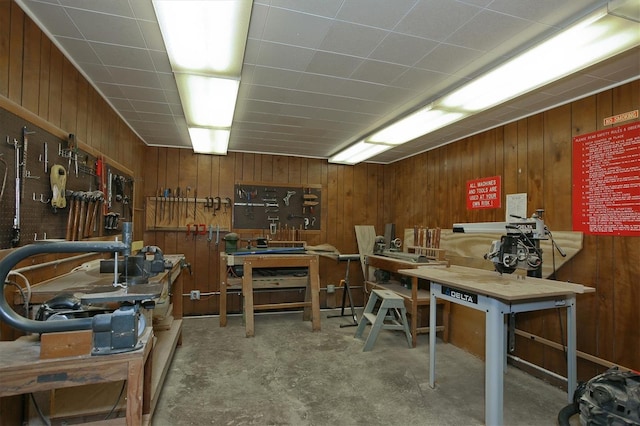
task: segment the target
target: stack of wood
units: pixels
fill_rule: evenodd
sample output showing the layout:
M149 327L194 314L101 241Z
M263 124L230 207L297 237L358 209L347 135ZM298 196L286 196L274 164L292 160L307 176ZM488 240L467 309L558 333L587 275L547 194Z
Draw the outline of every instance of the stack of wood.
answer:
M410 253L414 253L422 255L429 259L441 261L441 260L445 260L445 250L440 248L440 242L441 228L433 228L415 227L411 230L407 230L405 233L406 250ZM410 234L413 237L411 242L408 237Z

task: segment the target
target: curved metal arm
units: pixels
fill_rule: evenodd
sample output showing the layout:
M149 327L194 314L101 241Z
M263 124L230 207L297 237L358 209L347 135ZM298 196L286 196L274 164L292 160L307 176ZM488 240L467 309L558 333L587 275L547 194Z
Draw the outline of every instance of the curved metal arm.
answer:
M0 261L0 277L1 281L0 304L0 318L13 328L32 333L43 333L92 329L92 318L85 318L55 321L37 321L26 318L16 313L5 299L4 288L7 276L12 268L21 261L33 255L45 253L70 253L93 252L117 252L130 253L131 246L123 242L112 241L114 242L55 242L32 244L18 248Z

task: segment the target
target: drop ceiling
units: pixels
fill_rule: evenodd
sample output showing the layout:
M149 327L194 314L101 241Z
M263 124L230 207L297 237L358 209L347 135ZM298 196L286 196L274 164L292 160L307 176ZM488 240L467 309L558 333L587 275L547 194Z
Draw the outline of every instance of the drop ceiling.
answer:
M558 31L608 2L599 0L254 0L238 98L228 151L327 158L408 111L433 100ZM151 0L16 0L20 7L33 19L147 145L191 149L186 122ZM640 77L640 48L635 49L510 102L447 127L374 157L370 162L389 163L581 97Z

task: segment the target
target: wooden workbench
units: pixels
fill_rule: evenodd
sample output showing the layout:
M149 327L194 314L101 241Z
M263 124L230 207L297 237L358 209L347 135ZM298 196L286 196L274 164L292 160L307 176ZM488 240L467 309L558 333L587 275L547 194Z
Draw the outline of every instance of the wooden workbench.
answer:
M406 260L377 255L367 255L365 261L366 265L365 290L369 291L374 288L378 288L390 290L403 297L407 310L410 315L410 329L412 337L412 346L417 347L417 335L421 333L429 333L431 325L427 326L419 326L418 315L418 309L422 306L429 306L430 302L429 292L428 288L420 289L418 277L411 277L412 284L410 289L403 287L397 280L391 280L387 282L376 282L374 278L374 269L380 269L386 271L392 274L397 274L399 270L446 265L446 262L438 261L432 261L416 263ZM449 302L442 300L438 302L442 307L442 325L435 325L435 331L442 331L442 337L443 341L448 342L449 338L449 329L450 307Z
M142 425L144 409L150 406L151 394L150 390L151 382L147 379L151 368L151 359L154 337L152 328L148 326L141 339L142 347L135 351L105 356L82 356L48 359L40 359L40 345L37 336L26 336L12 342L0 342L0 397L30 393L83 385L100 384L127 380L126 398L126 425Z
M307 320L311 319L313 332L320 330L320 304L319 293L320 289L319 276L318 256L314 254L281 254L247 255L235 256L221 252L220 267L220 326L224 327L227 323L227 290L241 288L243 299L243 306L245 321L246 337L254 337L254 310L269 310L301 307L305 309L303 319ZM257 288L284 288L302 285L306 287L305 302L290 302L270 304L254 305L253 300L253 291ZM307 268L308 272L307 276L291 280L280 278L266 280L266 284L262 283L253 276L253 270L263 268L277 269L292 267ZM229 267L235 265L243 265L243 275L240 288L236 279L231 281L228 271Z
M149 279L150 283L161 284L164 293L170 296L166 303L170 304L161 327L156 330L148 326L143 337L143 348L133 352L100 356L77 356L39 360L40 346L38 339L31 336L21 338L13 342L1 342L0 347L0 358L3 362L0 366L0 397L25 393L56 390L70 396L64 398L56 397L56 417L64 417L67 412L76 417L86 410L87 417L103 408L82 407L91 392L80 391L67 394L67 388L88 385L98 386L127 379L126 417L128 425L150 424L167 372L177 346L181 345L182 325L182 288L181 267L184 256L180 254L165 255L164 259L172 262L173 267ZM113 290L113 273L99 273L99 262L91 262L87 266L32 286L32 304L40 304L63 292L90 294ZM116 395L109 396L108 406L112 405ZM135 285L131 285L127 290L135 292ZM22 303L22 298L16 298L16 304ZM26 377L31 377L31 383Z

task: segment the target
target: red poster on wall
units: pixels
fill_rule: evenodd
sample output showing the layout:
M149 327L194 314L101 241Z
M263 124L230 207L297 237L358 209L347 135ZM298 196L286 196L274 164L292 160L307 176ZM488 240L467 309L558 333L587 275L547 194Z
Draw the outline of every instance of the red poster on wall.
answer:
M590 234L633 236L640 236L640 122L636 122L579 136L573 138L573 230Z
M467 209L480 209L501 208L501 176L493 176L467 181Z

